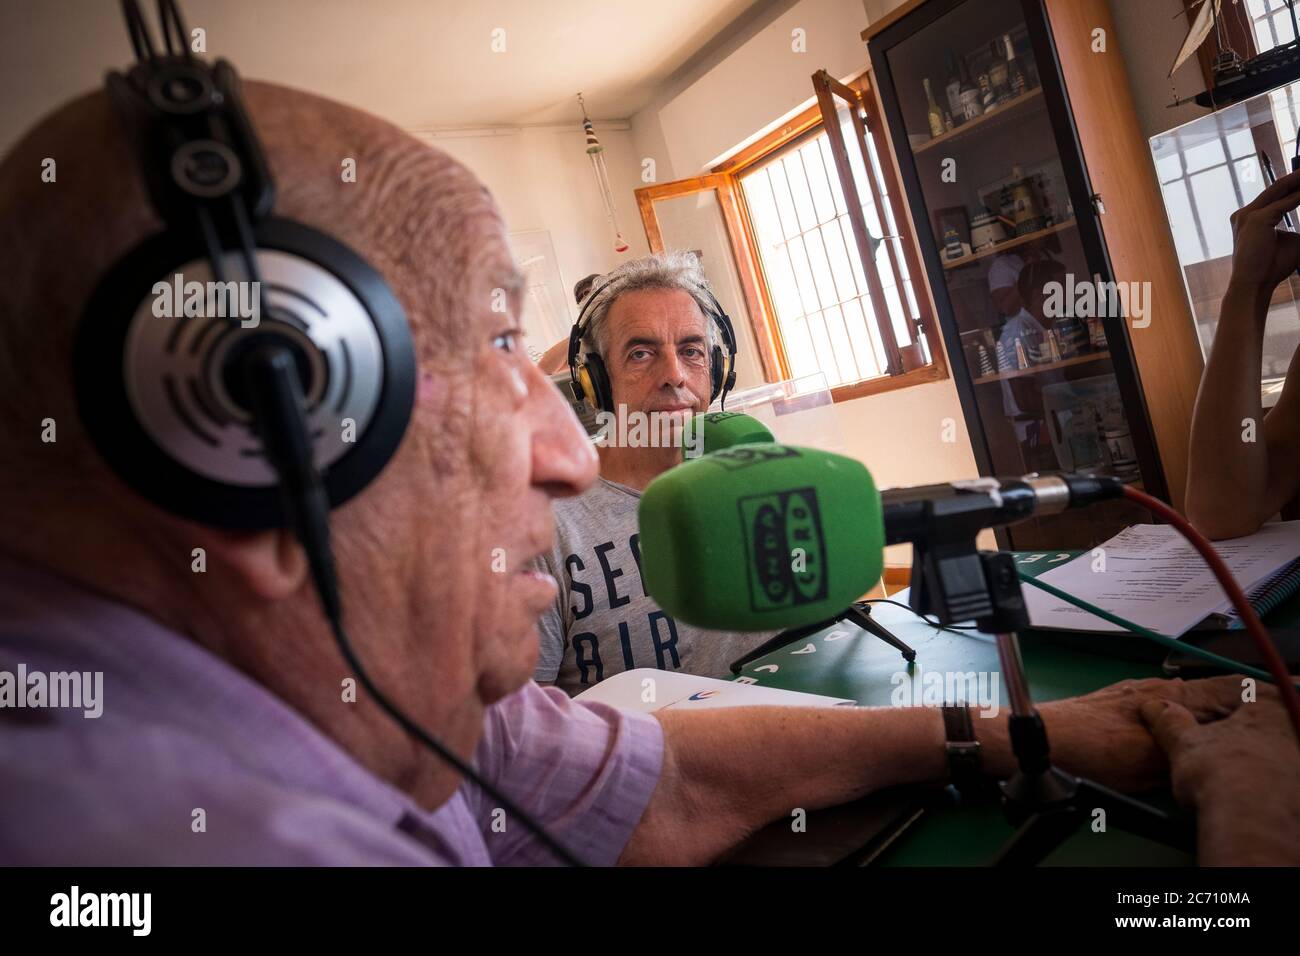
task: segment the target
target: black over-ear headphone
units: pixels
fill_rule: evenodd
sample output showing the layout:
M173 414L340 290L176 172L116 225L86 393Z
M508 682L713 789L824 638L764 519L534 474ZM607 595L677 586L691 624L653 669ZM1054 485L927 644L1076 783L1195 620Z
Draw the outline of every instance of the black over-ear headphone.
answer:
M415 363L411 335L402 308L382 277L354 250L314 228L272 215L276 192L263 151L242 102L238 74L224 59L209 67L189 52L188 37L169 20L175 4L159 4L168 51L157 54L134 2L123 2L138 61L128 74L109 72L106 89L130 140L152 205L166 228L129 251L98 284L81 321L75 353L77 391L81 416L94 444L121 478L145 497L184 517L220 527L261 528L288 525L277 474L255 426L243 365L261 348L274 345L292 356L305 398L312 455L332 507L363 489L393 456L409 420L414 399ZM185 315L187 287L204 292L198 315ZM228 314L237 302L261 309L256 318Z
M575 397L586 400L596 411L615 412L608 371L600 355L590 352L580 358L581 340L586 331L590 313L599 294L617 280L618 276L611 276L593 288L584 301L577 320L571 330L568 352L568 363ZM722 343L713 345L710 355L711 403L721 395L724 407L727 393L734 387L736 377L735 360L737 349L732 321L708 287L701 286L700 290L706 295L711 306L707 311L720 332Z
M369 678L346 636L330 540L329 510L363 489L390 461L409 422L415 396L415 360L411 334L400 304L380 274L348 246L304 224L271 216L276 194L267 163L241 97L238 75L224 59L211 68L193 56L176 0L157 0L166 52L157 52L136 0L121 0L137 62L127 75L109 72L107 94L123 120L152 204L167 228L129 251L97 285L81 320L73 354L78 411L94 445L120 477L147 499L193 521L233 528L292 527L308 556L312 579L340 651L365 691L404 730L474 783L567 864L579 862L539 824L394 704ZM232 301L256 307L228 315ZM190 309L189 282L201 283Z

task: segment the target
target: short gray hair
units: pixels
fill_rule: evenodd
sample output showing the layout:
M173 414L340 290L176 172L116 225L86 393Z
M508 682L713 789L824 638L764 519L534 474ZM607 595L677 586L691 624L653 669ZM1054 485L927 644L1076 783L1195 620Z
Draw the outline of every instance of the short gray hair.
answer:
M682 290L691 295L705 317L707 350L710 355L719 338L716 323L712 315L716 308L708 282L700 266L698 258L693 252L675 251L654 254L626 262L593 284L595 299L589 303L584 301L584 307L589 304L582 341L585 351L607 359L608 333L608 312L616 300L626 293L647 289Z

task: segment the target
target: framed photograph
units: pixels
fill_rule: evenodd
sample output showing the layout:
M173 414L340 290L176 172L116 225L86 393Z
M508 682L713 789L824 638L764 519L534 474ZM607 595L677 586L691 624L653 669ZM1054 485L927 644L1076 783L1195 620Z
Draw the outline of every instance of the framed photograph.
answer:
M1065 186L1064 172L1059 157L1053 157L1045 160L1021 163L1022 177L1031 179L1044 217L1053 223L1065 221L1068 202ZM1001 212L1002 189L1013 185L1017 181L1009 169L1003 177L981 185L976 190L983 206L996 213Z

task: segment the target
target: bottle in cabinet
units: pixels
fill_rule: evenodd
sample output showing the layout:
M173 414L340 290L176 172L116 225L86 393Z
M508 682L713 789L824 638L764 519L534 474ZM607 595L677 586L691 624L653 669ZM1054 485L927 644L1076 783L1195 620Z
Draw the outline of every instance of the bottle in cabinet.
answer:
M991 60L988 76L994 96L994 105L1001 105L1010 100L1011 96L1009 82L1008 64L1003 51L999 49L1000 43L996 40L990 42Z
M1005 34L1003 39L1007 64L1009 89L1012 96L1018 96L1024 93L1027 87L1027 78L1014 51L1014 47L1009 34Z
M984 111L982 95L980 89L971 83L963 60L960 66L959 113L963 122L973 119L981 115Z
M953 51L949 49L945 52L948 74L945 90L948 109L955 121L961 122L962 112L960 100L961 80L955 62Z
M930 77L925 77L924 84L927 100L928 109L927 113L930 132L932 137L937 137L945 133L943 114L936 101L932 90Z
M981 106L981 112L985 112L992 108L996 105L996 96L992 88L988 72L979 74L978 81Z

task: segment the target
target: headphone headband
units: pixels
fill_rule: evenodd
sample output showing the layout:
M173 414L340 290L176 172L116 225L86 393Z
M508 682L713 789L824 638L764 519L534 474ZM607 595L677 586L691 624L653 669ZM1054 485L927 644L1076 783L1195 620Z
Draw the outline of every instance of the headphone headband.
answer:
M275 201L275 188L263 150L244 107L240 78L229 61L219 60L211 67L192 56L165 56L136 63L126 75L113 70L106 78L106 90L132 144L151 205L169 228L192 230L196 204L217 213L219 199L238 204L254 224L269 215Z
M110 71L105 87L127 137L149 202L166 227L129 251L101 278L82 316L74 353L77 399L90 438L117 475L150 501L190 519L222 527L257 528L289 525L277 464L266 447L268 423L254 413L248 379L254 357L272 347L288 352L299 379L310 464L319 472L330 507L345 501L372 481L395 452L410 418L415 388L415 354L403 309L381 275L352 249L315 228L271 215L277 194L264 151L243 102L239 75L224 59L210 66L189 51L187 34L174 0L159 0L164 43L156 47L135 0L122 0L137 61L125 72ZM205 304L191 312L192 293ZM159 288L168 290L161 314Z

